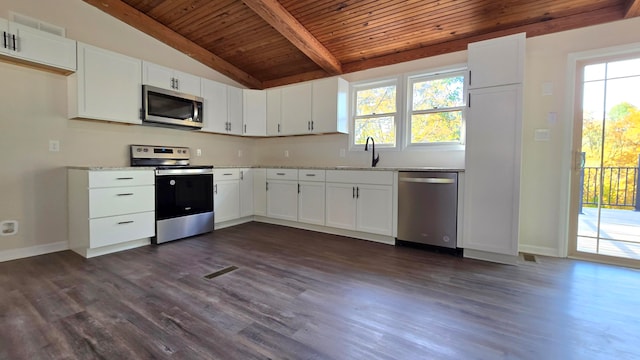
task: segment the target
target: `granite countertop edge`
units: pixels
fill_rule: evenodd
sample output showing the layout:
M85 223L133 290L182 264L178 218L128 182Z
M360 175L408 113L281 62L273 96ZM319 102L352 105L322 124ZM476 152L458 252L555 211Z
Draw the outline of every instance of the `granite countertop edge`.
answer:
M263 168L286 169L319 170L357 170L380 171L423 171L446 172L464 172L464 169L457 168L435 167L405 167L401 166L395 167L377 167L345 166L290 166L276 165L266 166L262 165L258 166L228 165L214 165L214 169L233 168ZM155 167L142 167L120 166L67 166L67 169L98 171L112 171L135 170L155 170Z

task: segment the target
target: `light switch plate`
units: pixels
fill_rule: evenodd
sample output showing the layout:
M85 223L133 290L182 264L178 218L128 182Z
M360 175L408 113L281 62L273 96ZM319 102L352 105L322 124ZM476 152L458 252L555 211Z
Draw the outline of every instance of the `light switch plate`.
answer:
M59 152L60 150L60 141L58 140L49 140L49 151L52 152Z
M534 136L534 140L538 142L546 142L550 141L550 130L548 129L536 129L535 132Z

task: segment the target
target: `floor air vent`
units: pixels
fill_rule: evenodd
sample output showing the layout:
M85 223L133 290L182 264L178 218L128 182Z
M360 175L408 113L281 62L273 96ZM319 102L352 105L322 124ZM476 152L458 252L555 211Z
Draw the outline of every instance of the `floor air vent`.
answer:
M207 279L212 279L238 269L238 267L234 266L230 266L204 276Z
M537 262L536 259L536 257L532 254L522 253L524 254L522 254L525 261L532 262Z

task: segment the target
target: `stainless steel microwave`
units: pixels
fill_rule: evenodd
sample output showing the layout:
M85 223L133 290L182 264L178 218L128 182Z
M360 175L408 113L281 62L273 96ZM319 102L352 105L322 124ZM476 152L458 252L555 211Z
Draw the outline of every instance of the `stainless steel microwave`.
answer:
M143 104L142 113L142 120L144 124L194 129L200 129L203 125L203 99L197 96L160 88L148 85L142 85Z

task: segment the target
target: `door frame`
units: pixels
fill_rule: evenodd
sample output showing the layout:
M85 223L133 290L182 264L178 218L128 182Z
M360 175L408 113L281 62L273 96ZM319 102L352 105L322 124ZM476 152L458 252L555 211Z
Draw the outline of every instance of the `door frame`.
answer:
M638 260L613 257L609 261L606 255L590 254L574 251L577 240L577 212L578 202L574 200L573 184L578 176L577 166L580 156L576 148L578 144L577 133L582 131L577 125L576 117L581 113L577 101L582 95L576 93L581 89L582 77L577 74L578 67L585 63L592 63L600 59L607 61L612 58L628 56L634 54L640 54L640 43L634 43L623 45L568 54L567 62L565 108L566 113L564 147L562 165L564 170L561 182L561 196L558 204L562 214L560 219L559 236L560 241L559 256L575 258L598 262L612 263L618 265L638 267Z

